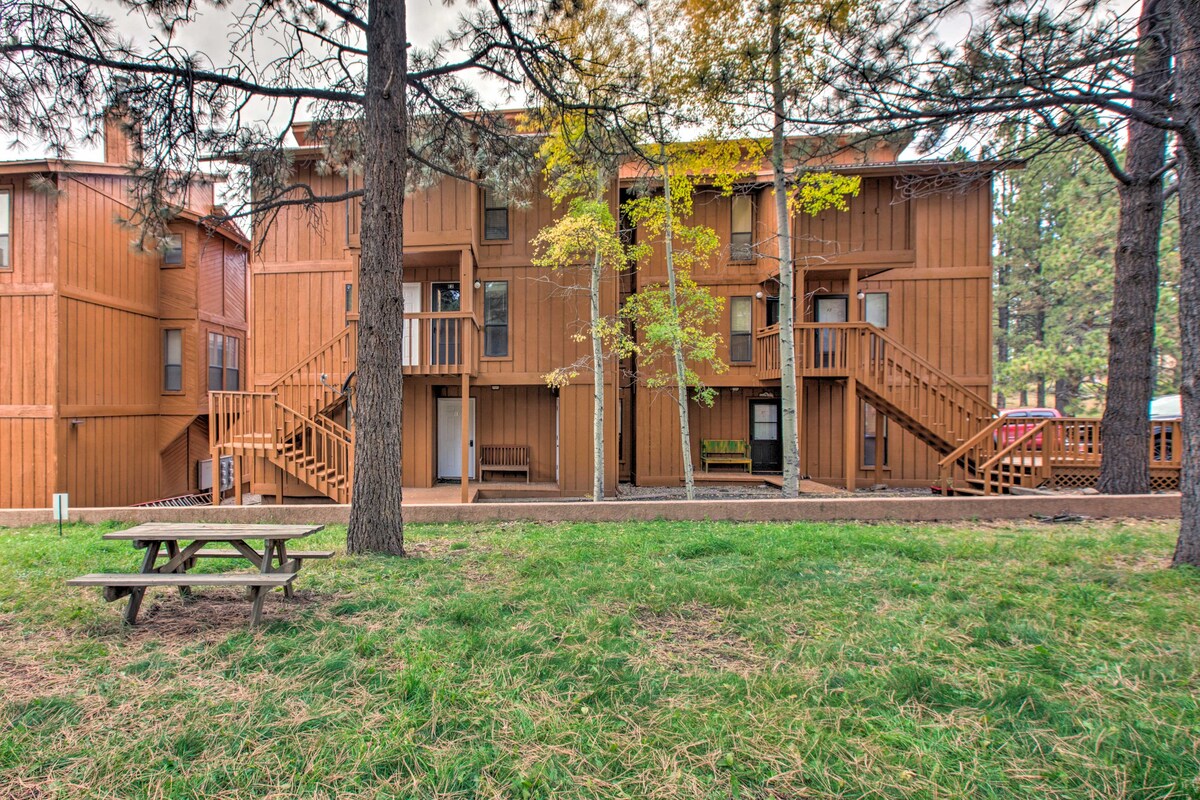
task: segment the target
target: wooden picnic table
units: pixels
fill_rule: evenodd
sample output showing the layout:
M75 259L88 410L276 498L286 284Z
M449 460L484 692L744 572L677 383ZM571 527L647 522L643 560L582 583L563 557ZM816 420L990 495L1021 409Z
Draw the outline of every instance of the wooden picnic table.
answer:
M140 572L133 574L111 573L85 575L68 581L68 585L100 586L105 589L105 600L111 602L126 596L130 599L124 617L127 624L134 625L146 589L152 586L177 586L183 596L187 596L192 586L243 586L249 590L251 602L251 625L261 623L263 601L270 588L283 588L287 597L293 597L292 583L305 559L332 557L333 551L288 551L288 542L304 538L323 529L322 525L275 525L196 523L146 523L129 529L105 534L103 539L131 541L135 548L146 549ZM244 558L257 569L256 573L185 574L200 558ZM231 545L233 549L209 547L218 543ZM263 541L261 550L251 545L250 541ZM161 557L166 557L166 563L158 564Z

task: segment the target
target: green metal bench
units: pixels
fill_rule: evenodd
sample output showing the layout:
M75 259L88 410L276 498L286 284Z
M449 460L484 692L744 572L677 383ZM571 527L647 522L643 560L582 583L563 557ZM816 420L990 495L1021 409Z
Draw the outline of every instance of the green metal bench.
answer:
M709 472L710 465L726 465L745 466L746 473L752 473L752 464L749 445L745 440L701 440L700 459L705 472Z

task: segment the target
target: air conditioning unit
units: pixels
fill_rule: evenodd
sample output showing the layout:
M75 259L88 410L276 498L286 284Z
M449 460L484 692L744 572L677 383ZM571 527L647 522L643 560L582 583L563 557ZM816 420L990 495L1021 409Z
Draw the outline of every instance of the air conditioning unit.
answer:
M220 491L226 491L233 488L233 456L229 455L220 457ZM201 491L212 490L212 459L197 462L198 476L198 489Z

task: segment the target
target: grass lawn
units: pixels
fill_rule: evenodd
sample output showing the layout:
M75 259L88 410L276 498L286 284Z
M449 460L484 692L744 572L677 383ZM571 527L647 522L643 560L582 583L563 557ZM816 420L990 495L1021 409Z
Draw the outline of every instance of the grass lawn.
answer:
M205 589L185 607L166 589L151 590L136 629L121 628L122 602L107 606L96 589L64 588L63 579L90 571L135 571L141 558L127 543L101 543L102 526L43 527L0 532L0 798L111 798L643 797L664 798L937 797L1200 797L1200 571L1165 569L1177 525L1115 522L1065 526L984 524L975 526L698 524L412 526L412 559L340 556L304 567L294 604L268 597L264 630L247 631L248 604L232 591ZM330 529L303 545L344 547L344 529Z

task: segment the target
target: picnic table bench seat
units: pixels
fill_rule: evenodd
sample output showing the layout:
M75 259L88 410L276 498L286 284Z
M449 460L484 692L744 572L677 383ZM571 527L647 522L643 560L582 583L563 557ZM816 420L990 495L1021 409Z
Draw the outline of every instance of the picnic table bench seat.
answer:
M530 447L523 445L481 445L479 457L479 477L482 482L485 471L520 473L524 473L527 483L530 483Z
M69 579L66 585L77 586L95 586L104 588L104 599L109 603L125 597L131 597L130 613L126 619L131 625L140 605L141 593L148 588L158 586L178 587L184 589L197 586L230 587L246 587L251 590L252 608L252 624L260 624L262 607L259 597L264 590L289 587L296 577L296 573L228 573L214 574L160 573L93 573Z
M708 473L710 465L729 465L744 466L748 473L752 472L752 462L748 442L741 440L702 440L700 453L701 461L704 471Z

